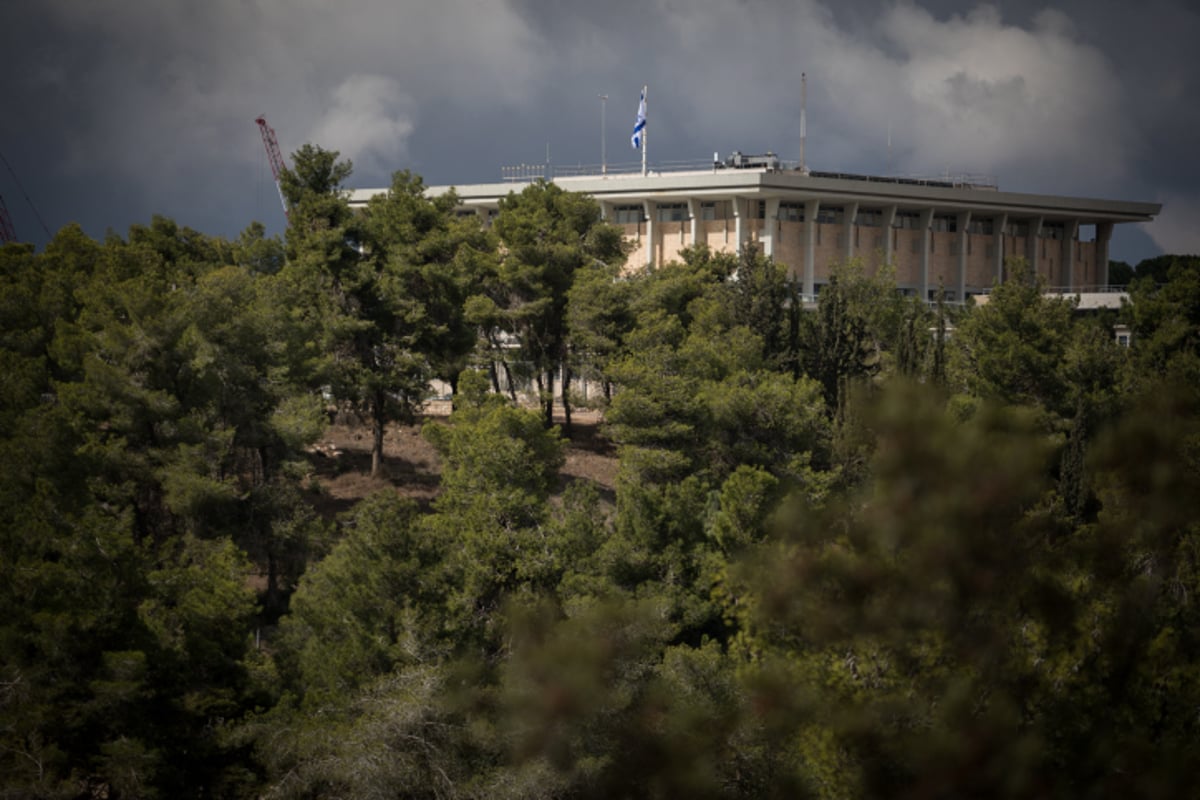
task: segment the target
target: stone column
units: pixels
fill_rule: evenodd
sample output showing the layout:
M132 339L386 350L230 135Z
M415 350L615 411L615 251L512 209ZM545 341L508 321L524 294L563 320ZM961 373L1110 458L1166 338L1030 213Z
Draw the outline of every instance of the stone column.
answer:
M1065 286L1068 292L1074 291L1076 286L1081 282L1075 280L1076 249L1079 229L1079 219L1067 221L1064 227L1064 239L1060 257L1063 261Z
M897 211L897 205L886 206L882 210L882 225L884 245L883 256L883 266L892 266L894 254L894 231L893 227Z
M690 246L696 246L699 242L700 210L700 201L695 198L689 198L687 204L690 223Z
M931 207L921 210L919 218L919 229L921 237L921 254L920 269L918 281L918 294L922 302L928 302L929 281L931 230L931 223L936 209Z
M730 199L730 205L735 221L735 245L734 252L740 252L745 238L745 226L744 224L745 210L743 206L744 200L739 197L734 197Z
M643 203L646 220L646 266L654 266L656 263L656 253L657 249L655 225L655 218L657 205L654 201L646 200Z
M956 300L964 303L966 294L966 280L968 260L969 227L972 215L970 211L964 211L957 215L956 225L957 229L958 259L957 292Z
M853 258L855 250L854 241L855 221L859 205L856 201L855 203L849 203L844 206L844 228L846 240L845 243L844 258L847 263Z
M1041 237L1040 236L1044 219L1042 216L1037 216L1029 221L1026 253L1030 268L1034 276L1037 277L1039 266L1040 249Z
M1111 236L1113 229L1113 222L1097 222L1096 227L1096 235L1095 250L1097 265L1097 273L1100 286L1107 287L1109 282L1109 248Z
M815 294L815 256L816 220L820 205L819 200L807 200L804 207L804 270L803 293L807 298L813 298Z
M763 248L763 254L768 257L774 257L780 228L779 215L780 197L770 197L765 199L765 209L762 233L759 238Z
M995 281L1000 282L1004 281L1005 243L1005 232L1008 222L1008 214L1002 213L993 218L994 230L994 249L995 271Z

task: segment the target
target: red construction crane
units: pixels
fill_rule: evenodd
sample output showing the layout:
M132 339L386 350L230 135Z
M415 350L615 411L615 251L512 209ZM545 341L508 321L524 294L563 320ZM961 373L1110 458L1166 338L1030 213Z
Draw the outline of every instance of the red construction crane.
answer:
M0 196L0 244L17 241L17 237L8 211L2 196Z
M282 190L280 179L281 173L285 166L277 141L275 133L263 116L259 116L255 121L259 127L270 164L285 216L290 221L290 211Z

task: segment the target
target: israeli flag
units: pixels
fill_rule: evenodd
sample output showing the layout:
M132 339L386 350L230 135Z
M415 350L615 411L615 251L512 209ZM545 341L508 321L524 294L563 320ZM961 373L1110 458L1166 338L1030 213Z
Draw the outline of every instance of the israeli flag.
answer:
M646 90L643 88L631 141L633 149L640 149L643 138L643 132L646 126Z

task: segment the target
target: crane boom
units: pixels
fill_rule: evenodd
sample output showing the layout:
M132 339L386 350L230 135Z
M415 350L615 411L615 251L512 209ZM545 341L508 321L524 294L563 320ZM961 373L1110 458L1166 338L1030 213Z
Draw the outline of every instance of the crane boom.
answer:
M273 128L268 124L264 116L259 116L255 121L260 130L284 213L290 223L290 211L282 190L280 179L281 174L285 166Z
M2 196L0 196L0 244L17 241L17 237L9 213Z

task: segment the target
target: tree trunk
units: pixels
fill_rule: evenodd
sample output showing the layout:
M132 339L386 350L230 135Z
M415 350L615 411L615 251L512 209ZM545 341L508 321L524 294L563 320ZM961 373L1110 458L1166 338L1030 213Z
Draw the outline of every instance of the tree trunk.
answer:
M501 388L499 382L498 372L496 368L496 361L489 359L488 362L488 371L491 381L494 393L499 394L501 393Z
M508 386L508 389L511 401L515 404L517 403L517 398L515 388L515 384L513 380L512 374L506 360L502 359L500 362L504 372Z
M569 395L569 390L572 373L566 362L564 361L561 368L562 379L560 388L564 413L564 434L569 440L572 435L571 406Z
M548 429L553 426L553 370L546 370L545 373L537 372L537 385L539 402L543 408L544 426Z
M262 445L257 449L258 453L260 474L257 481L256 485L261 486L267 483L269 471L269 455L267 445Z
M266 619L275 620L282 612L279 588L279 580L278 567L274 552L273 542L267 547L267 586L263 604Z
M546 378L549 373L536 369L533 374L534 389L538 390L538 408L541 412L541 424L548 428L553 425L553 409L546 403ZM549 402L553 403L554 396L552 394ZM553 391L553 380L551 380L551 391Z
M382 476L383 466L383 452L386 417L385 408L386 398L382 391L377 391L372 406L373 440L371 464L371 477L378 478Z

